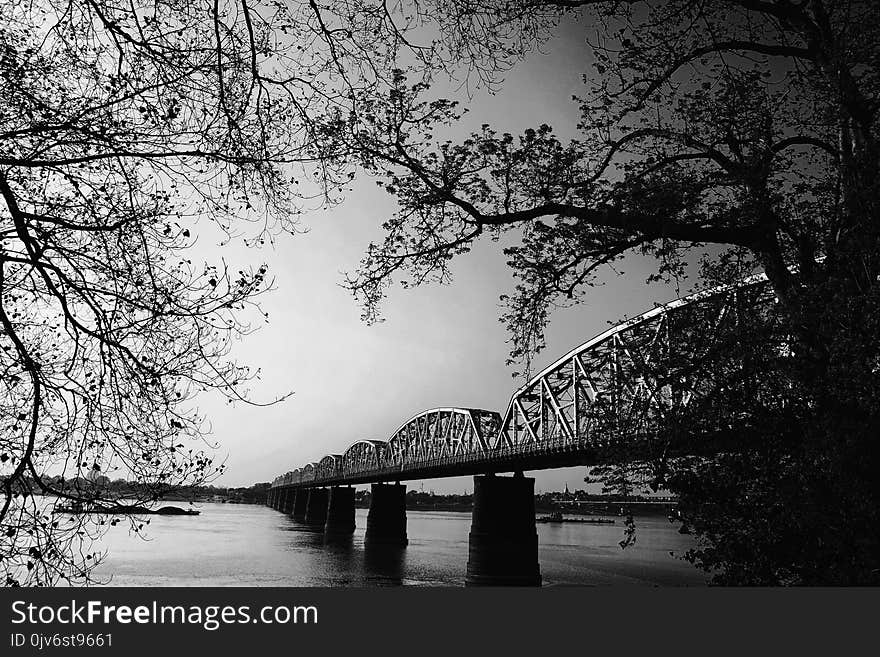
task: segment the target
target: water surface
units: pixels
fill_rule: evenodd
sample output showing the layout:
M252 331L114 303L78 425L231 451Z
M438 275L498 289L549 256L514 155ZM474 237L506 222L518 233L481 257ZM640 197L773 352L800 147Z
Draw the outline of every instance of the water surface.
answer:
M385 586L389 585L462 586L467 562L470 513L407 511L409 545L402 549L364 547L365 509L356 510L357 530L351 539L341 544L325 544L323 535L309 530L283 514L263 506L208 503L198 505L200 516L151 516L144 540L121 524L110 529L99 545L110 552L94 575L115 586ZM681 535L664 517L638 517L637 544L622 551L619 545L623 530L621 518L613 525L565 524L538 524L539 556L544 585L702 585L706 577L679 557L694 543L690 536Z

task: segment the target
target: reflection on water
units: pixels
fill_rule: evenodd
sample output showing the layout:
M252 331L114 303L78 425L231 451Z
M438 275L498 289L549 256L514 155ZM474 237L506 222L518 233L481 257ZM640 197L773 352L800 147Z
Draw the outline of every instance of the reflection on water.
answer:
M381 585L403 585L406 569L406 556L407 548L399 545L386 545L371 543L364 543L364 574L370 583Z
M467 559L470 513L408 511L409 546L364 545L365 510L357 509L357 530L351 538L332 540L278 512L260 505L200 504L201 516L151 516L146 539L130 534L122 524L111 529L101 544L110 554L95 574L112 585L153 586L326 586L463 585ZM704 583L706 577L678 557L694 543L692 537L678 534L677 528L662 517L637 518L638 534L636 545L622 551L618 545L623 525L538 524L539 558L545 585L568 584L597 584L695 585Z

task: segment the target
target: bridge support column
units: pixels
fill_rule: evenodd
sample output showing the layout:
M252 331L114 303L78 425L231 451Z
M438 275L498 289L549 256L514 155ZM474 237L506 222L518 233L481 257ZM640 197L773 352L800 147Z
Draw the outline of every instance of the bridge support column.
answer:
M308 500L310 492L310 489L301 487L296 490L292 514L293 519L301 522L305 520L306 513L308 505Z
M371 502L368 514L365 538L365 542L404 545L408 543L406 528L406 505L405 501L406 487L400 484L383 484L379 483L371 485Z
M330 490L324 531L327 536L350 536L355 530L355 508L354 501L355 488L349 487L332 486Z
M309 492L305 517L305 523L323 529L324 525L326 521L328 504L328 489L324 488L312 488Z
M280 511L284 501L286 494L286 490L280 487L277 491L275 501L273 505L273 508Z
M290 514L293 509L294 500L296 493L296 489L292 488L288 488L285 492L285 497L280 509L284 514Z
M520 474L514 477L474 476L474 502L469 540L469 557L465 582L468 586L491 585L541 586L540 568L538 560L538 541L535 522L534 489L534 479L524 477Z

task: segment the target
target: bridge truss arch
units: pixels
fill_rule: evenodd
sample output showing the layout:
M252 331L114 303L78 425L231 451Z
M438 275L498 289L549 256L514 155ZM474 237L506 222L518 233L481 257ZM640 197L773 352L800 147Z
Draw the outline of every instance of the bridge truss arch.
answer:
M386 466L404 469L445 459L486 454L491 450L491 443L501 424L500 415L496 412L471 408L438 408L424 411L412 417L398 428L386 444L384 457Z
M359 440L353 444L343 453L341 466L343 476L355 476L381 469L384 465L384 453L386 442L378 440Z
M341 475L342 456L337 454L332 454L324 457L315 465L315 479L320 480L333 479Z
M723 347L726 330L739 321L740 313L771 308L776 297L763 274L734 285L709 289L657 307L619 324L577 347L538 373L512 395L503 420L496 447L499 451L520 451L538 448L550 449L574 446L593 451L620 443L650 439L658 424L684 409L713 386L718 349Z
M649 442L659 425L708 393L719 377L716 371L718 350L724 348L728 328L736 326L743 314L772 312L775 296L764 275L755 276L736 284L705 290L657 307L621 323L582 344L538 373L512 395L504 416L489 410L460 407L435 408L418 413L402 424L388 440L358 440L341 455L331 455L275 479L273 486L310 486L425 478L595 463L623 442Z

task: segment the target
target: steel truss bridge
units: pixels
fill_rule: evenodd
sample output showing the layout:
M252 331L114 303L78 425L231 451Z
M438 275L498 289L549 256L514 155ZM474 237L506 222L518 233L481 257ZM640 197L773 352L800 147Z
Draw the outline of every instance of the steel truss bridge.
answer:
M503 416L494 411L460 407L436 408L419 413L402 424L387 440L357 440L343 454L332 454L275 478L271 488L294 488L409 480L595 464L613 461L620 448L642 442L647 456L666 447L656 442L657 426L681 413L716 385L719 373L713 354L724 348L724 330L736 325L743 313L772 309L776 297L763 274L733 285L708 289L654 308L617 325L575 348L537 374L513 394Z

